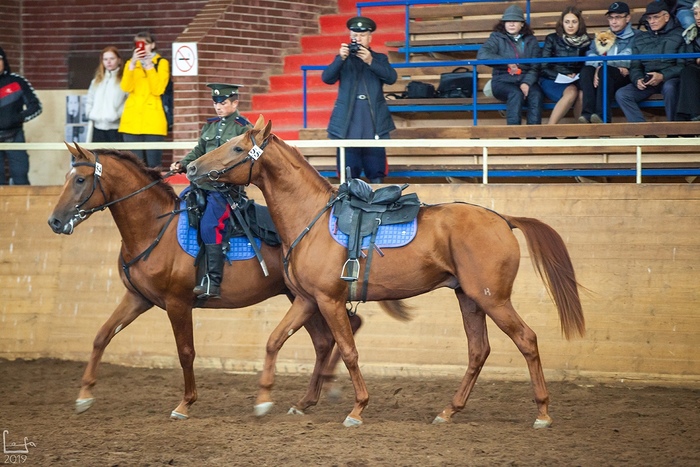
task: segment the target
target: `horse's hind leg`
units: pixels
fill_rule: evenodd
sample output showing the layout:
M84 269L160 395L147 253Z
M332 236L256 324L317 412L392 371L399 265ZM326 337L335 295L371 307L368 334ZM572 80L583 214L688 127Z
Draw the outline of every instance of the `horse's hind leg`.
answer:
M95 401L92 393L92 389L96 383L97 370L105 349L115 335L121 331L143 313L153 306L151 303L146 301L140 296L128 291L112 314L102 326L98 332L93 342L93 348L90 359L82 377L79 395L76 401L76 412L81 413L87 411Z
M510 337L524 357L527 363L538 411L538 416L532 427L536 428L545 428L551 426L552 420L548 413L549 397L539 354L536 334L526 324L516 312L509 298L503 305L492 305L484 310L505 334Z
M166 306L168 315L174 335L181 367L183 371L185 389L183 398L177 408L171 412L171 418L175 420L181 420L189 418L188 412L191 405L197 400L197 396L193 365L195 355L192 318L192 309L190 304L180 303L175 304L167 303Z
M453 415L463 409L490 352L485 316L483 310L479 309L474 301L467 297L460 288L455 291L459 302L462 315L464 328L467 336L469 353L469 361L467 371L461 382L460 386L449 405L434 419L433 423L441 423L449 421Z

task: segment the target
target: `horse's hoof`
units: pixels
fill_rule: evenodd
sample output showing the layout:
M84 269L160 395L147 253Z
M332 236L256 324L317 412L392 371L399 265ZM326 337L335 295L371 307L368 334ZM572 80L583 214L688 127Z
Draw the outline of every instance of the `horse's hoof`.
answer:
M296 408L297 407L292 407L288 410L287 414L290 415L305 415L305 412Z
M186 420L190 417L189 416L178 412L175 410L174 409L171 413L170 418L173 420Z
M274 404L273 402L263 402L265 403L256 404L254 407L254 414L259 417L261 417L269 413L271 410Z
M357 427L363 424L362 420L358 420L349 416L348 415L342 424L346 427Z
M88 410L92 406L94 402L94 398L88 398L86 399L77 399L75 404L76 408L76 413L79 414L84 412Z
M546 420L536 419L536 420L533 425L533 428L538 429L551 427L552 423L552 419Z
M438 415L435 418L432 422L432 424L440 424L447 423L450 421Z

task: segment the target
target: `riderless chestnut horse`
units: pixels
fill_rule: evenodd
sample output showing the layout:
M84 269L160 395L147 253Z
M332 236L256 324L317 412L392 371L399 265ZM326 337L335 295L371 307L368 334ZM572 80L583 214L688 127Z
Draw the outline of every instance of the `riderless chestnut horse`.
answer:
M563 240L553 228L536 219L503 215L479 206L456 202L421 207L417 217L418 229L415 238L404 247L387 249L372 264L367 286L368 300L404 299L442 287L454 289L460 308L469 346L469 361L466 373L450 404L435 418L434 423L446 422L463 408L490 351L486 326L487 315L511 338L527 361L538 412L534 428L548 427L553 423L548 411L549 399L539 355L536 336L516 312L511 301L511 295L520 260L519 244L511 229L518 228L524 233L535 269L541 276L557 307L563 333L568 338L585 333L585 324L573 267ZM346 427L362 424L361 415L368 402L368 392L359 367L358 355L346 310L349 284L338 277L347 256L345 248L333 239L329 231L330 208L339 192L307 162L299 151L271 133L271 124L260 117L254 128L190 164L187 171L188 178L196 183L212 180L240 185L253 184L260 188L283 243L290 287L295 295L293 305L268 340L266 358L256 403L259 413L264 413L272 407L271 390L274 380L274 363L279 350L287 339L319 309L329 325L351 377L355 392L355 405L343 423ZM297 405L289 411L302 413L306 407Z
M131 153L109 150L87 151L76 144L75 148L67 145L74 159L61 194L48 222L55 233L71 235L76 227L94 213L109 208L122 238L122 246L119 256L120 276L127 289L120 303L96 334L90 359L83 376L76 406L78 414L88 410L94 402L92 390L96 382L97 369L105 349L114 336L155 305L165 310L171 323L184 376L184 397L170 416L175 419L187 419L189 407L197 400L193 363L195 355L193 337L192 308L239 308L249 306L280 294L293 298L284 282L281 248L262 243L260 249L270 275L266 277L256 259L235 261L233 267L226 266L220 299L198 303L192 291L196 280L194 261L178 244L177 233L180 199L158 171L148 168ZM319 356L303 403L314 403L319 399L323 378L331 372L335 362L327 360L328 351L334 344L331 334L320 314L314 313L305 324ZM386 312L398 319L407 319L406 308L399 302L379 303ZM353 317L353 332L361 325L359 318Z

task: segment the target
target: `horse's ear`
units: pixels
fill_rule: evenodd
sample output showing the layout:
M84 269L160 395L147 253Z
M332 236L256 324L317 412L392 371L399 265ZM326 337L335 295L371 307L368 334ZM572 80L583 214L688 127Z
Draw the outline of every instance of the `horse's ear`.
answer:
M77 149L66 142L64 140L64 143L67 147L69 151L73 157L80 157L80 154Z
M267 139L271 132L272 125L272 121L270 119L264 129L264 130L262 138L263 140Z
M82 158L86 159L89 163L94 163L96 159L95 158L94 154L90 151L81 147L76 143L74 143L75 147L75 148ZM76 157L78 157L77 154Z
M262 130L264 126L265 122L264 118L262 114L260 114L257 120L253 129L256 130Z

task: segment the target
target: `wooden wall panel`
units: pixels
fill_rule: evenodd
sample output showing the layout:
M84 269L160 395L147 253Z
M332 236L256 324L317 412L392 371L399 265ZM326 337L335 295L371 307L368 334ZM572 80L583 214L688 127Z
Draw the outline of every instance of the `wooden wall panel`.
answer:
M479 204L506 214L539 218L553 226L567 242L580 282L590 290L581 293L588 327L587 337L569 342L562 338L556 311L531 265L521 232L515 231L522 247L521 269L514 288L513 303L523 318L537 333L544 366L549 378L591 377L601 380L614 378L700 382L700 286L700 240L697 230L700 207L699 185L573 185L460 185L413 186L423 201L433 203L457 200ZM78 227L71 237L54 235L45 223L61 187L4 187L0 187L0 212L5 220L0 227L0 358L53 357L85 361L88 357L95 333L119 301L125 289L118 278L117 257L121 240L108 212L99 213ZM468 356L466 342L454 293L443 289L407 301L416 317L409 323L396 323L372 303L359 305L365 324L357 338L361 366L366 373L389 375L463 375ZM211 367L234 371L259 371L263 358L265 340L289 306L286 298L280 297L240 310L194 310L197 367ZM154 308L116 336L104 355L106 361L130 365L164 367L179 367L169 322L164 311ZM492 353L483 372L486 377L527 378L526 363L510 340L489 320ZM313 364L314 353L304 330L290 339L279 357L278 372L308 372ZM251 189L252 197L261 201L262 196Z

